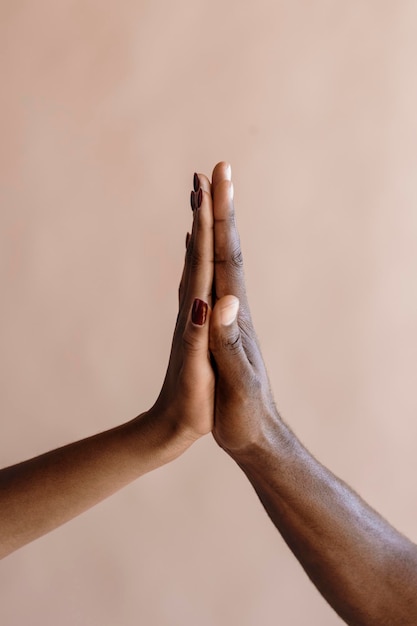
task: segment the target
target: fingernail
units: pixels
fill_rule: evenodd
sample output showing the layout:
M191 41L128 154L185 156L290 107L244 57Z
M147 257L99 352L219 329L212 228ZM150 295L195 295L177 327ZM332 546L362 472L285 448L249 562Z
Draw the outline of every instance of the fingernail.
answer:
M193 179L193 183L194 191L197 192L199 191L200 187L200 182L199 177L197 173L194 173Z
M196 198L196 204L198 210L202 204L203 194L202 188L200 188L197 193Z
M194 301L192 309L192 322L197 325L202 326L204 325L206 320L208 307L207 303L201 300L196 298Z
M187 250L189 242L191 236L189 232L187 232L186 235L185 246Z
M191 191L190 200L191 207L193 211L194 211L200 208L201 204L202 204L203 192L202 188L200 187L198 191L199 192Z
M195 199L195 192L191 190L190 201L192 211L194 211L196 210Z
M236 320L239 308L239 300L235 297L230 303L226 305L221 309L220 316L220 321L223 326L228 326L232 324Z

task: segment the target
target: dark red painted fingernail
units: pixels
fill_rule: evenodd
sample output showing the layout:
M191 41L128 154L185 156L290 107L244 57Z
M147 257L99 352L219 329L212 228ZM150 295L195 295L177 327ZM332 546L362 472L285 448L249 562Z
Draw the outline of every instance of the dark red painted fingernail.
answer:
M186 235L185 246L187 250L189 242L191 236L189 232L187 232Z
M199 299L195 299L193 304L192 313L192 322L197 325L202 326L204 325L206 320L208 307L207 303Z
M195 197L195 192L191 190L190 201L192 211L194 211L196 210Z
M203 196L203 192L202 188L200 188L197 193L196 196L196 205L197 209L201 207Z
M200 187L200 182L199 177L197 173L194 173L193 179L193 183L194 191L197 192L199 191Z

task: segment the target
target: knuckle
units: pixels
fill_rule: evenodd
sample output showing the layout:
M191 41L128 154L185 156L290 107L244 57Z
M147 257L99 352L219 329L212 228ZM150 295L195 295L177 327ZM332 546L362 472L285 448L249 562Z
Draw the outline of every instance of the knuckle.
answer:
M239 313L239 325L243 336L247 339L252 339L254 336L254 331L253 326L250 319L246 316L243 306Z
M183 348L187 354L195 354L199 352L200 347L199 343L190 331L191 330L187 329L183 332L182 338Z
M230 353L235 354L236 354L240 351L241 345L241 341L240 334L236 334L235 336L231 336L224 338L223 343L223 348L227 349Z
M228 249L218 248L215 252L215 263L218 265L222 265L227 267L231 272L241 273L243 266L243 255L240 247L238 244Z
M191 270L195 270L199 269L202 265L204 260L202 255L198 248L194 247L193 248L193 249L188 251L187 249L187 262Z
M192 270L196 270L200 269L203 263L203 260L202 255L197 252L194 252L191 258L191 264L190 266Z
M234 247L231 252L229 261L231 266L235 269L240 271L243 267L243 256L240 247Z
M257 340L254 328L250 316L242 309L239 313L239 325L241 332L242 337L242 341L245 347L249 349L257 344Z
M210 351L214 354L218 354L224 352L228 352L234 355L236 355L241 352L242 346L241 336L239 331L235 331L229 334L224 334L219 330L215 330L212 332L210 332L209 339L209 347Z

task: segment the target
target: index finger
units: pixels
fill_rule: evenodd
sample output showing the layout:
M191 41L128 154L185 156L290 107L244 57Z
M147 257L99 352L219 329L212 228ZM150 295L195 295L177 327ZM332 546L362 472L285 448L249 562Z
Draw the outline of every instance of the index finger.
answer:
M180 317L186 318L192 303L196 298L202 300L211 306L213 275L213 215L210 183L206 177L200 174L197 178L198 184L198 199L194 205L192 234L189 239L186 254L186 259L182 284L180 303Z
M226 295L236 295L242 303L246 305L246 291L244 278L243 261L241 250L239 234L236 225L234 205L233 199L234 195L233 184L231 180L231 170L230 165L224 162L220 162L215 166L212 176L212 186L214 229L214 288L215 298L218 299Z

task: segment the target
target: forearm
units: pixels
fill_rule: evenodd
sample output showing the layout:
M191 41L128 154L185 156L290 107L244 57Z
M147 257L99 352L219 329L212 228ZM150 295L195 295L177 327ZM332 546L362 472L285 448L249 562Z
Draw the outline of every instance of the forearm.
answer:
M313 458L277 415L269 419L270 428L259 444L252 445L243 453L235 455L235 459L251 481L273 522L320 592L347 623L361 626L410 625L417 623L417 547L393 528L346 485Z
M175 423L148 412L121 426L57 449L19 464L0 470L0 558L68 521L104 499L145 473L174 459L190 445L191 441L178 430Z

